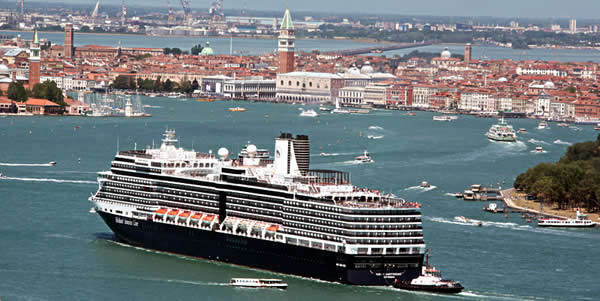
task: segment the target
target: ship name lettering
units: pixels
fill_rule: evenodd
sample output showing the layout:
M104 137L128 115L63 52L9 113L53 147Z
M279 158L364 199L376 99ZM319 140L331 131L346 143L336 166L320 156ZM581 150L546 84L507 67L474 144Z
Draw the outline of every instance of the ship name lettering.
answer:
M119 217L115 217L115 222L119 224L122 224L126 225L133 226L137 227L138 226L138 222L136 221L125 219Z

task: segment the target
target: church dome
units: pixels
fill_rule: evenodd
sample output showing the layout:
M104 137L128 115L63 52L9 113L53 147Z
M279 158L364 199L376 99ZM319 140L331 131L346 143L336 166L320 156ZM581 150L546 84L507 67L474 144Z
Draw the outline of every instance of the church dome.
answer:
M444 59L447 59L451 58L451 53L448 48L449 47L445 47L443 51L441 53L440 57Z
M200 55L207 56L212 56L215 54L210 46L210 42L207 42L205 47L204 47L200 53Z
M360 71L360 73L365 74L369 74L374 72L374 70L369 61L367 61L362 67Z
M4 64L0 64L0 75L9 75L10 73L10 71L8 67Z
M348 67L347 73L350 74L359 74L362 72L355 66L357 65L353 64L352 65L349 69Z
M549 81L545 83L544 86L545 89L554 89L555 87L555 85L550 81Z
M508 81L506 77L502 77L498 79L498 82L507 82Z

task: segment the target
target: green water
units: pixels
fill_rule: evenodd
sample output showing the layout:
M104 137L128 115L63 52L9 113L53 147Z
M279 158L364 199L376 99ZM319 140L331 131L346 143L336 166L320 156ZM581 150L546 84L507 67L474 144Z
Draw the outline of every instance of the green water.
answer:
M540 162L557 160L568 145L551 143L557 139L571 143L594 139L597 134L591 126L581 126L581 132L551 124L551 130L536 130L536 120L508 120L517 128L528 128L529 134L519 135L520 142L513 144L492 143L483 135L495 120L462 116L452 123L432 122L432 113L419 112L412 118L403 112L375 111L369 115L326 115L316 118L299 118L299 106L226 102L205 103L143 98L144 103L161 107L147 109L154 117L142 119L62 117L0 117L0 172L9 177L0 181L0 300L183 300L441 300L446 298L472 300L511 300L520 299L595 300L600 294L597 258L600 251L600 231L596 229L542 229L527 223L515 214L508 217L483 212L481 202L463 202L445 194L463 190L473 183L490 184L505 181L508 187L520 172ZM349 170L355 184L385 191L423 204L424 234L434 263L448 278L458 280L466 287L466 292L456 296L404 292L386 288L345 286L259 271L223 264L152 252L115 243L111 233L98 216L88 213L91 204L87 199L96 189L95 172L108 169L118 144L122 150L159 143L161 133L167 126L176 129L182 146L202 151L215 150L223 146L236 154L248 141L272 150L274 137L281 131L310 135L312 149L311 168ZM225 285L233 277L281 277L291 286L287 291L237 289ZM367 148L376 162L357 166L350 161ZM485 221L482 228L455 222L456 215ZM56 160L57 166L9 166L5 163L44 163ZM416 188L424 179L436 187L427 191ZM244 106L249 110L244 113L228 112L227 107ZM542 154L531 153L538 144L549 152ZM366 139L366 135L384 135L382 139ZM336 155L320 158L320 151ZM382 129L369 130L371 125Z

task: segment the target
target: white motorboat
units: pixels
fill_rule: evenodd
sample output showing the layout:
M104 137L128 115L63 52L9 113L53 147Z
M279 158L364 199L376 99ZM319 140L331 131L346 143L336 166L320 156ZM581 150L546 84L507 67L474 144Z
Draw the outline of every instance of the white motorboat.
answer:
M526 133L528 132L527 129L523 128L519 128L517 132L518 133L523 134L521 133Z
M467 218L463 216L458 216L454 218L456 219L455 220L459 222L470 224L477 226L483 226L483 222L482 222L478 220L472 220Z
M538 218L538 226L545 227L593 227L597 225L597 223L587 219L587 215L583 214L578 208L577 211L576 219L545 218Z
M55 166L57 163L54 161L52 161L48 163L50 166Z
M270 288L285 289L289 286L280 279L267 279L245 278L231 278L229 285L238 287L253 288Z
M560 123L556 125L559 127L569 127L569 124L567 123Z
M499 124L493 124L486 134L487 138L491 140L505 142L516 142L516 135L512 126L507 124L503 117L499 120Z
M329 112L333 110L330 108L321 106L320 108L319 106L319 111L325 112Z
M458 117L454 116L442 115L440 116L433 116L433 120L436 121L443 121L447 122L457 120Z
M422 183L420 185L421 188L428 188L432 186L426 181L422 181Z
M380 139L384 137L383 135L368 135L367 138L370 139Z
M327 156L331 156L331 154L324 152L320 153L320 156L327 157Z
M369 153L365 150L363 154L364 155L358 156L355 158L355 162L362 163L370 163L374 162L371 157Z
M307 110L305 110L301 112L299 116L304 117L318 117L319 115L318 113L311 109Z
M537 146L532 152L537 153L543 153L547 152L540 146Z
M538 125L537 129L549 129L549 128L548 124L544 121L541 121Z

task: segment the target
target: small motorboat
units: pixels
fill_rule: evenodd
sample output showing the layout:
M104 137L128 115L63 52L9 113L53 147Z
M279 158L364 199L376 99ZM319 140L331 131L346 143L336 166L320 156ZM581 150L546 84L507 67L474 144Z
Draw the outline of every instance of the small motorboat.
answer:
M370 163L374 162L371 157L369 153L365 150L363 154L364 155L358 156L355 158L355 162L362 163Z
M246 112L247 110L245 108L241 107L233 107L228 109L230 110L228 111L235 112Z
M549 128L548 124L544 121L541 121L538 125L537 129L549 129Z
M324 152L320 153L320 156L327 157L327 156L331 156L331 154Z
M285 289L289 286L280 279L266 279L244 278L232 278L229 283L230 286L242 287L247 288L268 288Z
M50 166L55 166L57 163L58 162L52 161L48 163Z
M563 144L566 142L561 141L563 140L558 139L552 142L555 144Z
M600 123L598 124L594 127L594 130L600 130Z
M556 125L559 127L569 127L569 124L565 123L560 123Z
M457 198L463 198L464 196L464 194L460 192L457 192L453 195Z
M527 133L528 132L527 129L523 128L519 128L517 132L518 133Z
M462 223L471 224L477 226L483 226L483 222L478 220L472 220L467 218L463 216L459 216L455 217L455 220Z
M543 153L547 152L540 146L537 146L532 152L537 153Z
M428 188L432 186L426 181L422 181L422 183L420 185L421 188Z
M368 135L367 138L370 139L380 139L384 137L383 135Z
M406 114L409 116L416 116L416 113L414 112L410 112Z
M303 110L299 115L299 116L304 117L318 117L319 115L318 113L311 109L307 110Z
M333 109L326 107L321 107L323 106L319 107L319 111L326 112L331 112L332 110Z

